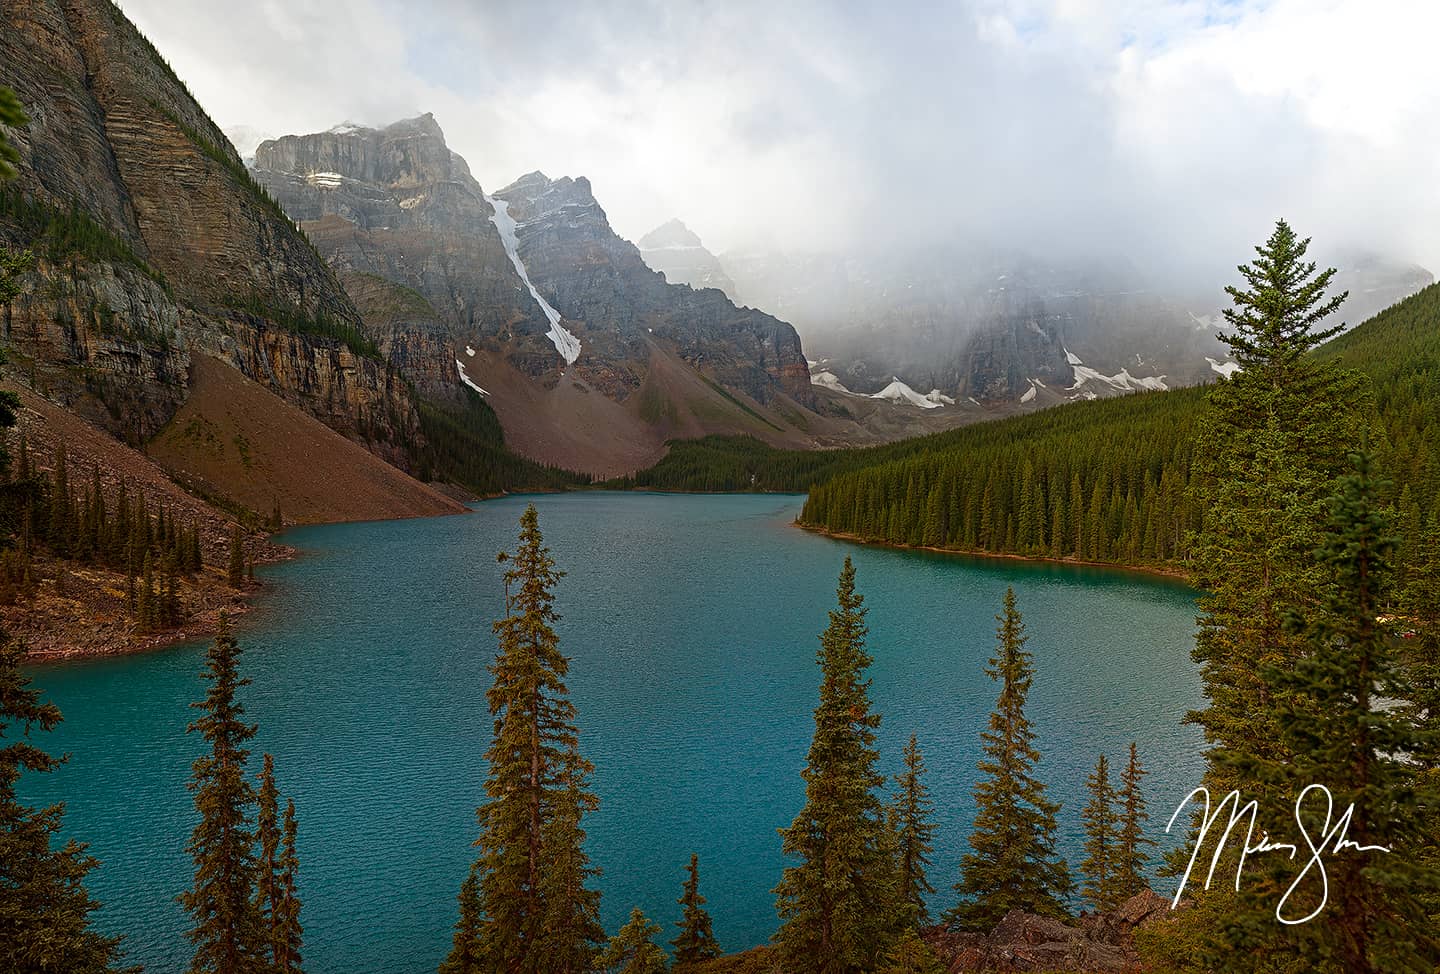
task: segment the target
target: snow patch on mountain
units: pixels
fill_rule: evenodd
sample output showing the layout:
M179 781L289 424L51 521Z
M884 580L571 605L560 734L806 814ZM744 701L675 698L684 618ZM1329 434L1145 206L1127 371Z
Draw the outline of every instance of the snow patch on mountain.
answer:
M812 384L841 393L851 395L856 395L845 386L834 373L827 370L812 375L811 380Z
M1083 365L1082 359L1072 353L1066 348L1062 346L1062 350L1064 353L1068 364L1075 366Z
M928 400L935 403L953 405L956 403L955 399L942 393L937 387L924 396Z
M1020 397L1020 403L1027 403L1032 401L1036 398L1037 392L1037 388L1033 380L1030 380L1029 388Z
M561 316L538 291L531 281L518 252L517 224L508 212L508 201L485 196L486 201L492 205L494 212L491 219L498 231L507 254L517 273L543 311L551 326L547 334L567 365L573 364L580 354L581 346L579 339L563 327Z
M1067 390L1073 392L1081 389L1086 383L1093 382L1107 385L1113 389L1126 392L1145 390L1160 391L1168 390L1164 375L1151 377L1135 377L1124 368L1114 375L1106 376L1094 369L1080 364L1072 363L1075 381Z
M458 357L455 361L460 380L467 386L482 395L489 396L488 391L482 388L470 378L466 372L462 361Z
M1216 373L1227 378L1233 377L1236 372L1240 371L1242 367L1239 363L1231 361L1220 362L1213 358L1207 356L1206 360L1212 370Z
M932 401L918 393L897 377L893 377L893 381L878 393L872 394L870 398L880 399L907 403L926 409L940 408L942 403Z

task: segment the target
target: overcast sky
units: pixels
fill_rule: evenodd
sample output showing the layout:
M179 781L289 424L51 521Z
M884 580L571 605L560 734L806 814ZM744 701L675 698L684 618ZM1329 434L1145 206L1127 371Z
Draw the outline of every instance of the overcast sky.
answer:
M236 5L181 0L120 0L220 125L271 135L318 131L345 120L377 125L430 110L487 191L536 168L551 176L587 175L617 231L633 240L672 215L684 219L713 250L760 245L796 249L848 249L955 238L1072 252L1117 252L1228 276L1279 215L1329 249L1366 246L1440 271L1440 6L1435 0L975 0L955 3L643 2L268 0Z

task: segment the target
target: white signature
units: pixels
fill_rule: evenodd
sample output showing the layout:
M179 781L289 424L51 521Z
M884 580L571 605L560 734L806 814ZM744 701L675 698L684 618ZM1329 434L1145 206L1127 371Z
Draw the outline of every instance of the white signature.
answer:
M1378 845L1361 845L1347 838L1355 807L1352 802L1331 825L1334 808L1333 796L1325 785L1311 784L1301 791L1295 803L1295 820L1309 853L1309 859L1278 902L1275 913L1280 923L1288 925L1302 924L1316 917L1328 902L1329 882L1322 856L1349 850L1357 852L1391 852L1390 848ZM1229 820L1215 847L1203 888L1209 889L1226 844L1237 825L1248 816L1244 843L1236 868L1234 889L1239 890L1241 873L1247 856L1254 853L1283 851L1293 861L1300 852L1296 844L1272 841L1263 829L1255 839L1258 805L1254 799L1242 804L1239 790L1229 791L1212 812L1210 791L1202 785L1190 792L1173 813L1165 828L1168 834L1183 810L1198 798L1203 800L1203 814L1190 859L1172 901L1172 909L1178 905L1189 882L1202 846L1209 830L1229 806ZM1318 871L1322 892L1318 905L1307 915L1297 919L1287 916L1285 907L1291 896L1313 869ZM1301 813L1311 792L1321 793L1325 802L1323 824L1318 842L1308 831Z

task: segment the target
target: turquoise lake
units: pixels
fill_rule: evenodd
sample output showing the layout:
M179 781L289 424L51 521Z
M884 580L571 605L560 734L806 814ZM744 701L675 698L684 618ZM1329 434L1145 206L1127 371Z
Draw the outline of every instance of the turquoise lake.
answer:
M784 868L777 831L798 812L819 677L814 656L844 556L853 556L870 615L873 688L886 771L896 771L901 744L916 732L929 766L938 830L931 880L944 909L968 832L981 731L997 691L984 671L1004 590L1015 587L1038 671L1029 703L1051 796L1062 801L1063 853L1078 864L1084 780L1102 751L1118 764L1130 740L1139 742L1154 837L1202 773L1200 734L1179 720L1202 700L1193 662L1194 592L1183 585L1122 572L869 548L824 539L793 527L802 497L578 493L504 498L457 517L303 528L283 536L302 556L262 572L271 589L239 626L248 717L261 724L252 761L272 751L279 785L298 805L306 968L315 974L433 971L448 949L458 887L471 860L490 724L484 698L503 590L495 552L513 547L518 517L532 501L564 577L557 592L562 648L573 660L568 681L602 808L586 821L608 931L638 904L673 937L684 865L696 851L717 935L728 950L766 942L776 925L771 892ZM104 930L125 934L129 958L156 972L182 971L189 956L186 916L173 899L192 879L184 848L195 814L185 785L199 742L183 733L202 686L202 644L131 657L35 668L34 679L67 717L44 746L73 756L52 776L28 776L21 789L32 802L66 801L66 832L86 842L103 864L89 879Z

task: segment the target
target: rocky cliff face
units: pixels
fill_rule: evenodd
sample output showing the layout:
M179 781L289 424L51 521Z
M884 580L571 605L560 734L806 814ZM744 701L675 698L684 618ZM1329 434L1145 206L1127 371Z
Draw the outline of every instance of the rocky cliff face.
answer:
M673 342L683 359L724 385L763 402L782 392L809 403L808 372L793 328L766 315L736 307L722 294L671 285L646 266L635 246L615 235L585 178L553 180L534 172L493 195L515 224L516 255L513 260L497 227L495 207L472 176L464 160L449 150L433 117L426 115L378 129L343 124L325 132L263 142L255 152L255 176L303 226L347 284L357 275L370 275L408 288L427 301L447 329L452 348L445 349L434 328L407 341L407 375L414 379L443 372L463 344L486 342L523 374L552 387L562 371L620 402L640 388L649 366L652 340ZM582 351L572 364L560 357L542 300L554 308L562 328L578 337Z
M695 288L717 288L733 300L737 299L735 285L723 269L718 258L702 245L701 238L678 219L672 219L639 239L638 244L643 259L649 267L664 274L668 282L676 284L687 284Z
M396 460L417 429L414 405L380 360L358 354L337 334L361 335L364 326L353 304L320 256L246 171L227 141L153 48L108 0L13 0L0 21L0 82L15 89L32 122L13 136L22 156L18 178L6 188L0 212L0 238L47 255L22 282L22 293L6 313L6 336L14 358L61 396L117 433L134 438L151 436L187 396L188 350L198 347L217 353L276 392L352 436L372 442Z
M736 307L721 291L667 284L663 275L647 267L637 247L614 233L586 178L552 180L540 173L531 173L493 194L508 203L510 215L517 221L520 254L532 280L568 319L578 324L582 343L588 340L606 355L620 356L650 335L675 342L685 361L714 375L718 381L766 403L779 391L804 404L813 402L805 360L798 336L792 326L760 311Z
M340 275L368 274L406 287L423 296L458 340L511 332L541 340L549 325L512 268L491 218L493 211L463 159L449 150L437 122L428 114L379 129L342 125L325 132L265 141L255 151L255 176L300 224Z

